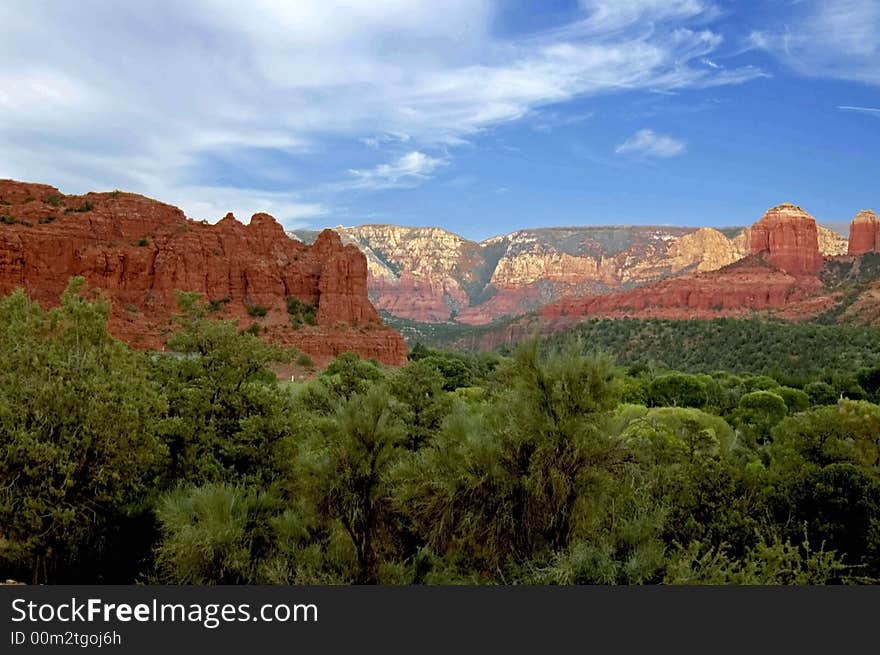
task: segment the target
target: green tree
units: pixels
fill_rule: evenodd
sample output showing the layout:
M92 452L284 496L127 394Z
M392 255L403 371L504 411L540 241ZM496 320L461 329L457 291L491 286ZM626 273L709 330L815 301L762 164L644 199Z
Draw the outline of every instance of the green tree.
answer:
M618 373L605 357L582 355L583 346L575 341L542 359L536 340L523 344L503 375L510 387L489 405L484 416L478 410L453 413L436 440L405 460L397 472L395 497L400 512L405 514L428 545L439 554L473 561L476 567L494 570L508 561L524 561L538 554L565 548L578 528L579 518L590 513L589 507L600 502L605 479L623 447L599 429L618 398Z
M839 396L833 387L825 382L817 381L806 384L803 389L808 395L810 399L811 405L833 405L837 403Z
M738 407L733 416L734 425L745 438L746 444L752 447L762 444L769 439L771 429L785 417L788 411L785 402L782 397L771 391L754 391L741 397Z
M677 373L671 373L655 378L650 385L648 395L649 403L656 407L671 406L703 408L708 402L708 391L704 382L692 375Z
M269 459L275 445L293 429L286 397L276 383L275 375L267 368L271 362L289 360L293 353L265 343L249 332L240 332L233 321L206 319L208 308L201 304L199 294L181 293L179 299L183 314L180 319L181 329L170 338L168 344L173 354L158 354L154 357L153 378L162 387L169 402L168 418L162 423L162 433L170 452L169 481L201 482L248 479L271 479L273 472Z
M313 540L310 526L272 494L222 483L211 483L202 487L180 488L164 496L155 510L161 526L161 539L157 548L157 568L160 581L173 584L290 584L313 581L311 575L320 569L322 563L320 545Z
M434 367L443 376L443 388L447 391L453 391L458 388L470 386L472 378L469 368L460 358L448 356L432 355L433 356L424 357L419 360Z
M451 408L451 397L443 390L445 379L428 360L417 360L402 368L390 381L390 391L404 406L408 448L417 449L431 437L439 428L440 424Z
M376 583L379 579L380 555L393 549L393 525L388 483L390 470L400 456L405 430L386 390L380 386L374 386L362 393L355 393L329 418L321 422L311 440L301 451L301 492L310 496L322 515L341 522L357 554L353 581L362 584Z
M780 387L774 390L784 401L789 414L795 414L809 409L811 405L810 396L802 390L789 387Z
M348 400L357 393L364 393L375 382L384 378L384 373L374 362L361 359L355 352L345 352L330 362L320 376L322 382L332 395L341 400Z
M151 475L167 453L155 435L156 423L165 406L146 375L145 358L111 338L107 330L108 304L86 301L81 295L83 278L74 278L63 293L60 306L46 313L19 290L0 302L0 495L0 559L12 574L27 571L33 583L52 582L61 574L58 567L100 537L97 532L129 511L151 484Z
M871 367L866 367L859 370L856 375L856 381L865 391L870 401L875 402L880 401L880 366L875 366Z
M626 424L620 428L620 434L631 449L641 456L656 457L658 462L690 461L697 457L716 457L729 454L734 442L733 430L724 419L693 408L668 407L639 410L635 407L631 407L625 420Z

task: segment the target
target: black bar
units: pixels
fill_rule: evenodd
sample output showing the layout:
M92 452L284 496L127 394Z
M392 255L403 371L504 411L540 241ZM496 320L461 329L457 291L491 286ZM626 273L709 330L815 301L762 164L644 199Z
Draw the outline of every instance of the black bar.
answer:
M214 587L10 586L0 588L3 624L0 652L19 653L82 647L83 635L100 635L106 644L89 646L90 651L161 654L189 651L246 654L268 652L428 652L481 653L510 652L656 652L742 648L749 652L791 652L795 648L828 648L840 653L845 648L871 644L876 638L876 618L880 600L880 588L806 587L312 587ZM27 611L27 603L51 604L53 612L62 604L65 619L72 598L82 605L90 599L101 599L100 612L110 604L144 605L152 610L162 604L182 604L194 613L190 622L167 621L120 621L111 607L109 620L65 622L13 621ZM249 614L262 611L262 605L273 604L266 615L271 619L278 605L298 607L298 620L220 621L216 627L206 627L208 613L218 619L220 610L213 605L249 605ZM63 635L68 644L58 644L56 635Z

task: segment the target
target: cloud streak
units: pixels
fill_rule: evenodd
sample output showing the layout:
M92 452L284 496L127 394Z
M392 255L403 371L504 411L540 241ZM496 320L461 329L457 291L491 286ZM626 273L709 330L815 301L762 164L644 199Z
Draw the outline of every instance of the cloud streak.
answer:
M724 38L709 27L717 11L712 3L699 0L582 0L579 17L562 28L511 38L498 38L492 25L505 3L495 0L252 0L245 12L232 0L157 1L149 6L84 0L80 3L0 3L0 24L16 25L0 42L0 151L0 175L55 183L70 192L119 187L179 202L188 213L205 212L218 188L225 188L225 200L252 213L271 203L291 221L328 208L313 198L316 189L400 188L424 181L449 159L448 149L480 137L484 131L578 98L642 90L666 92L745 83L767 73L753 66L719 69L700 63L719 49ZM248 183L197 177L205 159L236 160L236 153L257 147L289 152L284 171L270 171L276 161L257 162ZM373 162L353 164L341 159L342 143L376 152ZM321 156L335 162L336 168L308 175ZM288 190L279 190L279 180L291 180Z
M836 108L841 111L861 113L867 114L875 116L880 117L880 108L868 107L855 106L851 106L841 105Z
M856 81L880 86L880 41L876 38L880 27L880 4L875 0L808 0L795 7L795 15L786 17L778 26L752 32L748 39L750 47L769 52L799 74L812 77L821 77Z
M383 189L409 187L414 186L429 179L436 170L447 163L445 159L432 157L422 152L412 151L402 156L390 163L384 163L370 169L350 169L349 173L355 178L349 185L343 182L341 186L360 189Z
M681 141L670 136L657 133L650 129L641 129L616 147L615 153L619 155L630 156L638 158L669 158L681 155L686 152L686 145Z

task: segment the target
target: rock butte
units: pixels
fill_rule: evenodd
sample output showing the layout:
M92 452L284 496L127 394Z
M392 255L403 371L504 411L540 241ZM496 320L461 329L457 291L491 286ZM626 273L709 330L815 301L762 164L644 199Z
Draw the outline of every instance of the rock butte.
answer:
M174 329L173 316L178 312L176 290L196 291L219 307L217 317L237 319L243 327L255 321L262 325L267 340L296 347L321 362L348 350L393 366L406 362L406 347L401 336L383 324L367 295L367 261L354 246L344 246L336 232L324 230L311 247L287 237L281 225L268 214L255 214L246 226L229 213L215 225L187 219L180 209L142 196L119 192L66 196L51 186L0 180L0 263L0 291L4 296L19 287L46 307L56 304L70 277L83 275L90 287L98 289L111 303L109 329L116 336L138 349L161 349ZM291 328L286 303L288 296L317 306L316 326ZM257 306L267 309L266 317L251 317L248 312Z
M793 275L807 275L814 274L822 268L823 260L819 249L817 228L814 218L799 207L789 203L784 203L768 210L761 219L750 228L749 233L750 253L762 256L774 267Z
M853 255L859 255L869 252L880 252L880 221L875 213L871 210L861 210L852 220L850 228L850 234L848 254Z

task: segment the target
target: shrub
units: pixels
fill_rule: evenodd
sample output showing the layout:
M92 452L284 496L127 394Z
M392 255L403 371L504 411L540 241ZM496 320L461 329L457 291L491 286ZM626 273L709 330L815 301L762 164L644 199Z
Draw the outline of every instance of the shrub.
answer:
M247 312L249 316L254 317L265 317L269 311L266 307L258 305L252 306L247 306Z
M149 246L150 242L149 238L145 237L142 237L136 244L140 247L144 247Z
M63 199L61 195L56 194L52 194L46 198L45 202L56 208L62 205Z
M806 384L803 390L808 394L812 405L832 405L837 404L838 396L833 387L825 382L820 381L817 381Z
M76 213L83 213L88 212L94 209L93 203L87 201L77 208L66 208L64 214Z
M300 366L308 368L311 368L315 365L312 359L308 354L303 353L296 358L296 363Z
M649 401L654 406L662 406L702 407L707 404L708 398L706 386L704 382L692 375L677 373L671 373L655 378L651 383L649 389Z
M316 317L317 305L302 302L298 299L293 297L286 297L287 311L290 317L291 326L294 330L301 328L303 324L316 325Z
M19 224L28 227L32 227L32 223L9 216L3 214L0 218L0 224L4 224L9 225Z
M231 298L228 296L222 298L209 301L208 306L208 311L211 313L215 313L220 311L224 305L230 302Z

